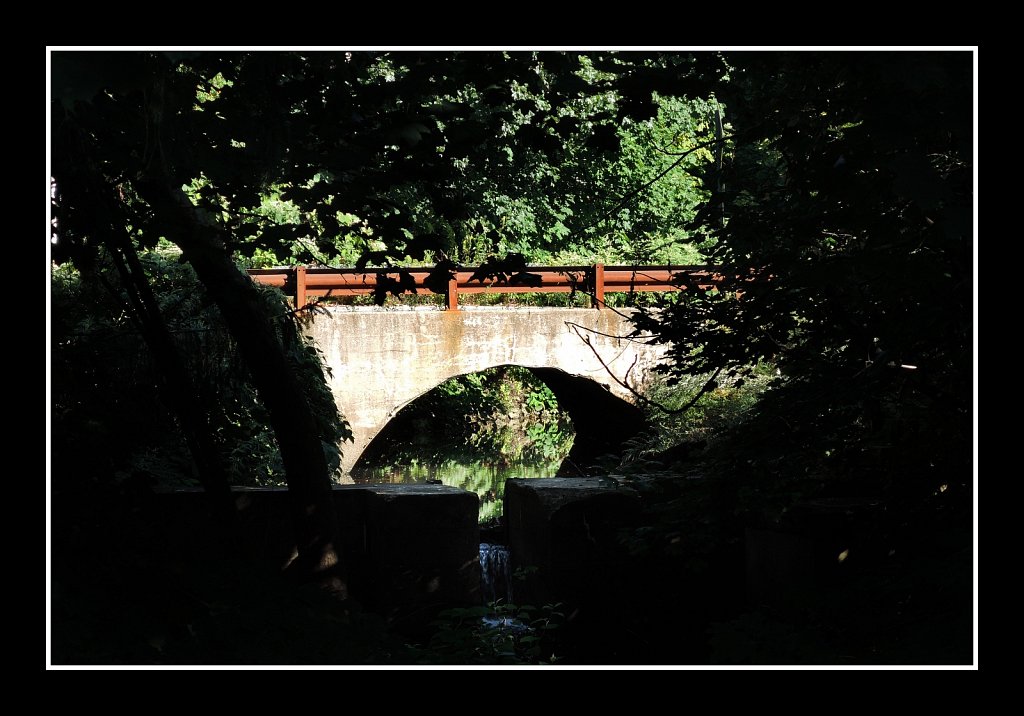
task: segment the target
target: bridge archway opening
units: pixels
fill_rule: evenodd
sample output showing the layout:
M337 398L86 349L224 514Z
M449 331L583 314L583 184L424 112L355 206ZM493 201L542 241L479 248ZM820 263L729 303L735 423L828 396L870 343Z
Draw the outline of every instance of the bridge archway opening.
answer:
M412 462L440 463L452 459L498 466L532 466L551 471L556 471L572 445L574 434L571 418L561 407L552 391L529 370L520 366L504 364L452 377L422 393L402 407L380 430L360 456L351 473L357 478L371 466Z
M404 461L414 463L442 463L448 454L498 467L508 466L529 472L535 466L543 476L593 474L596 461L603 455L618 453L645 425L643 413L634 405L613 394L607 386L592 379L571 374L556 368L505 364L454 377L425 392L402 407L365 448L352 469L352 477L363 482L381 466L398 466ZM488 391L497 404L489 412L473 401L485 400Z

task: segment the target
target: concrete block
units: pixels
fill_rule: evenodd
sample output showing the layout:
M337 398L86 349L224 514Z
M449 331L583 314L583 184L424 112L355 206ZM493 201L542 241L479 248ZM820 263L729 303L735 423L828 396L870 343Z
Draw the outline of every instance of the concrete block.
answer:
M505 518L508 526L509 544L513 568L537 568L525 579L514 584L514 597L517 602L539 604L562 601L576 604L590 601L599 594L610 572L626 564L628 557L619 540L621 530L635 524L640 512L640 502L637 493L608 478L551 478L547 479L509 479L505 486Z
M348 569L350 594L366 608L377 611L396 621L428 618L439 608L480 603L478 500L477 494L441 485L337 485L332 492L338 517L342 556ZM283 567L295 550L286 488L233 488L239 519L230 536L236 556ZM200 489L167 491L156 495L156 521L175 551L186 560L201 556L214 539L206 496Z

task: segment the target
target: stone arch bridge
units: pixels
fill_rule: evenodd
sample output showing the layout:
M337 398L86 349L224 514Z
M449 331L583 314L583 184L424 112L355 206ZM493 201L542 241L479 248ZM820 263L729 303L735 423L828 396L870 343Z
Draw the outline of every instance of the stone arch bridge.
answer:
M373 295L382 301L386 292L417 290L444 293L443 306L393 309L336 306L316 311L308 330L322 351L332 372L329 381L340 411L350 423L355 443L343 445L342 470L347 474L370 444L402 407L450 378L504 365L525 366L547 384L573 421L577 436L569 459L578 465L617 448L643 428L643 418L634 394L622 384L643 387L668 347L626 337L633 332L629 311L607 310L605 292L718 290L740 277L725 277L709 266L595 266L519 267L507 272L484 268L428 269L344 269L295 267L249 271L255 281L278 287L294 296L295 307L307 306L311 297ZM459 294L577 292L590 295L592 308L494 307L459 308Z
M627 313L607 310L560 308L516 308L482 307L457 310L332 307L318 313L308 330L324 354L332 375L328 379L337 404L351 425L355 444L344 444L342 468L347 474L365 450L402 407L451 378L503 365L525 366L547 384L573 421L577 436L570 459L583 460L614 450L644 426L634 395L620 383L641 387L664 355L665 347L626 338L633 329Z

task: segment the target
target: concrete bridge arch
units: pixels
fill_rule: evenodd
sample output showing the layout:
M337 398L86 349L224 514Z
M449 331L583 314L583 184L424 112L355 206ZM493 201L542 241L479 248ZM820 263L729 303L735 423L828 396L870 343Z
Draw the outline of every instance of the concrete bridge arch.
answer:
M331 373L329 380L336 402L350 424L355 442L343 445L342 471L348 473L375 437L404 406L451 378L503 365L526 366L548 385L575 424L577 436L570 459L608 452L642 428L642 417L632 393L617 383L608 372L633 385L644 385L666 348L623 338L633 329L627 315L608 310L533 307L525 308L483 307L444 312L432 308L384 309L365 307L331 307L326 315L318 315L308 329L324 354ZM589 337L593 349L585 344L579 334Z

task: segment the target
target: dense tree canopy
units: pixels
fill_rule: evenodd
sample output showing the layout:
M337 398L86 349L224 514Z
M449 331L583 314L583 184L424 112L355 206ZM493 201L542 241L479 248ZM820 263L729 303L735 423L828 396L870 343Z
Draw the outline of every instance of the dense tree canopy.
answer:
M642 322L644 326L676 342L676 372L737 374L770 357L781 369L780 387L762 407L774 425L770 442L776 457L842 456L859 464L868 453L890 469L897 463L910 475L922 476L940 464L965 476L970 474L972 297L972 174L971 55L967 53L741 53L730 56L729 108L736 137L730 141L721 179L696 220L712 237L708 260L741 274L752 270L758 279L742 285L742 300L697 294Z
M709 136L709 117L705 105L665 105L656 130L643 121L660 112L653 89L686 90L685 80L701 89L722 67L717 58L574 56L570 53L399 53L261 53L131 57L139 65L126 69L125 57L67 53L55 54L55 90L78 122L99 132L93 136L112 161L128 148L123 143L141 142L125 171L139 171L156 155L174 159L200 205L218 217L231 232L229 248L246 254L263 248L285 259L300 238L308 259L337 259L337 240L354 220L372 239L366 261L422 259L426 251L440 250L458 260L490 251L515 250L539 256L553 249L604 242L613 231L651 230L652 214L666 222L665 186L688 180L672 175L645 204L603 217L625 192L658 168L650 155L652 142L638 143L638 135L654 133L664 152L677 151ZM78 85L102 86L105 71L116 71L123 79L114 87L141 90L156 79L160 88L149 92L147 109L109 92L93 105L74 104ZM256 210L269 188L296 207L301 223L274 227ZM127 128L147 129L151 133L135 137ZM82 79L83 67L96 72ZM620 139L628 146L620 159ZM61 70L71 64L78 74Z

